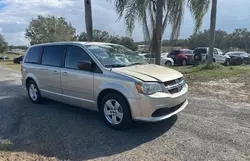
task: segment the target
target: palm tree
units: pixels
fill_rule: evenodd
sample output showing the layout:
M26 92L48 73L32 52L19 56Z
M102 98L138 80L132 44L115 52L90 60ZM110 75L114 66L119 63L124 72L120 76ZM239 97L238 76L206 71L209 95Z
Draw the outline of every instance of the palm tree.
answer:
M210 31L209 46L209 51L207 64L209 65L212 64L213 60L213 52L214 48L215 34L216 19L217 7L217 0L212 0L211 16L210 19Z
M155 49L156 58L155 62L156 64L160 64L161 52L161 48L162 32L162 28L163 12L163 7L162 7L164 4L163 0L158 0L156 6L157 10L156 11L156 19L155 36L155 41L156 45L155 47L156 51Z
M161 40L167 25L171 25L172 29L171 34L171 39L176 39L179 35L181 24L182 24L183 14L185 7L185 3L186 1L182 0L115 0L115 5L117 14L119 19L124 18L124 19L128 34L132 34L136 21L139 21L142 25L144 36L145 41L150 43L151 52L157 55L156 63L159 64L161 48ZM197 32L201 26L203 17L207 11L211 0L187 0L187 2L187 4L194 18L195 22L195 27L194 32Z
M87 36L88 41L92 41L93 39L93 26L92 17L92 13L91 0L84 0L85 10L85 21Z

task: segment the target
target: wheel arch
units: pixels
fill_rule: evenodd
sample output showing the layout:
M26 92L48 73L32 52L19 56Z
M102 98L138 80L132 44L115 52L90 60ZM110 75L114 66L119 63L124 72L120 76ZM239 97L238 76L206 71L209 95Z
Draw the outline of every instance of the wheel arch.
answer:
M131 111L129 102L126 96L121 92L115 89L109 88L102 90L99 94L97 98L97 105L99 112L100 110L100 105L102 100L104 96L110 93L115 93L119 95L124 98L124 99L128 105L130 110Z
M28 74L25 80L25 85L27 89L28 82L31 80L33 80L37 85L39 88L39 82L33 74Z

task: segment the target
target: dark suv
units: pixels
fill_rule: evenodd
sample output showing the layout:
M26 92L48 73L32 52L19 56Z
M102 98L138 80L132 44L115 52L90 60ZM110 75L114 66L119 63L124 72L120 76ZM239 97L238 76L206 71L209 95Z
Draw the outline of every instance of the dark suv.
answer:
M175 64L179 65L183 65L184 66L190 64L193 59L193 51L188 49L180 49L176 50L172 50L168 55L168 57L169 57L173 59Z

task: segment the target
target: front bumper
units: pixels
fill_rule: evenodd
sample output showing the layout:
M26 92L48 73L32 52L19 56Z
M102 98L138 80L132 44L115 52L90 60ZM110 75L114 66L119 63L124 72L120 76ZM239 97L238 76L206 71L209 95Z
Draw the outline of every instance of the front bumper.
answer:
M163 120L169 118L183 110L187 105L188 104L187 97L188 86L187 85L178 93L174 94L164 93L162 92L156 93L152 95L147 96L142 94L140 99L130 99L129 102L131 108L132 116L133 120L138 120L142 121L155 122Z

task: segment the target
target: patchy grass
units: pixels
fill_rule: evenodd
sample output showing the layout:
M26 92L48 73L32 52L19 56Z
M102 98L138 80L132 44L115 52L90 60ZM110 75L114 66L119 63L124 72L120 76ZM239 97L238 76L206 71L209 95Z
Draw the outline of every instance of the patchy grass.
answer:
M14 58L19 56L23 54L17 55L19 54L10 54L4 53L6 54L0 53L0 56L7 56L11 59L9 60L13 60Z
M13 143L10 141L6 139L0 139L0 150L11 150L13 147Z
M0 61L0 66L2 66L16 70L20 70L20 64L15 64L11 61L13 60L7 60L3 61Z
M7 56L10 58L7 60L0 60L0 66L2 66L16 70L20 70L20 64L14 64L13 61L14 58L20 56L21 54L20 55L16 54L6 54L0 53L0 56Z
M209 96L209 95L214 96L222 100L225 99L229 99L235 102L243 102L250 103L250 94L248 90L250 87L249 78L250 80L250 66L231 66L227 67L217 64L213 64L209 66L205 65L199 65L194 67L190 66L182 67L173 67L173 69L177 70L184 74L187 81L190 86L190 91L191 91L200 95Z
M205 65L199 65L194 67L190 66L186 67L173 67L173 69L177 70L184 74L188 81L206 81L219 79L223 79L232 77L236 77L242 75L246 75L244 74L250 75L250 66L232 66L226 67L219 64L213 64L209 66Z

